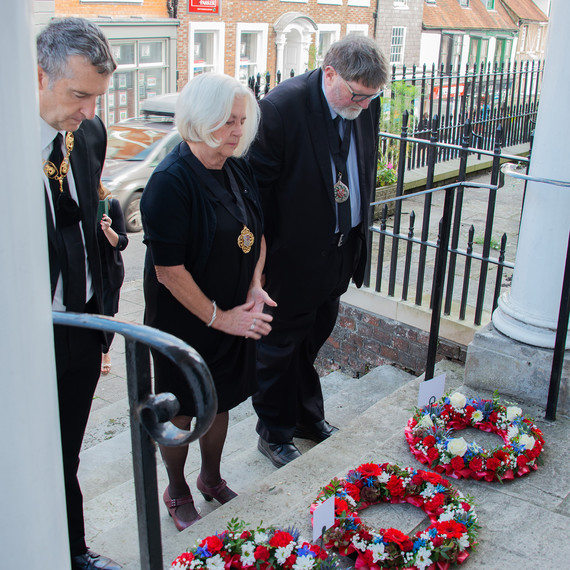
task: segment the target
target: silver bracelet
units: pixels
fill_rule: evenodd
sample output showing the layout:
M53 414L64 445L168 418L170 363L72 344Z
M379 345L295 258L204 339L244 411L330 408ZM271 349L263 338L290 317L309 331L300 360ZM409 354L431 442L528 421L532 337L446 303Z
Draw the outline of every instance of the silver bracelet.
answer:
M214 300L212 301L213 309L213 313L210 322L205 326L210 327L211 327L215 320L217 315L217 310L216 301Z

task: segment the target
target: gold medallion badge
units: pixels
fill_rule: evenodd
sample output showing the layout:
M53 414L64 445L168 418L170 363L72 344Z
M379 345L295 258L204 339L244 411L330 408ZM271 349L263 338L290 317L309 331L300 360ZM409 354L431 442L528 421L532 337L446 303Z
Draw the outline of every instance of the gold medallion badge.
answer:
M239 246L245 254L249 253L255 241L254 234L248 229L246 225L244 225L242 230L240 234L237 239L238 246Z

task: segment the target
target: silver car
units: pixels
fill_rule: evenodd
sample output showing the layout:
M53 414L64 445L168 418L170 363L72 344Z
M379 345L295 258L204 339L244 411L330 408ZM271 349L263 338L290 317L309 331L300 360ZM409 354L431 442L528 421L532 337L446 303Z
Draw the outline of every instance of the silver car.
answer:
M168 153L182 140L174 125L174 109L177 93L153 98L143 102L142 111L146 116L125 120L108 127L107 155L102 176L102 183L120 203L124 214L127 232L137 232L143 230L139 206L142 192L153 170Z

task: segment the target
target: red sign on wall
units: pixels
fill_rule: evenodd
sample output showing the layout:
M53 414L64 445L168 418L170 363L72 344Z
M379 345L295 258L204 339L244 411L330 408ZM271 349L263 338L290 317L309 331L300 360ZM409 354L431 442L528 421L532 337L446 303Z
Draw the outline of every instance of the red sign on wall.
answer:
M191 13L219 13L219 0L189 0L188 4L189 6L188 11Z

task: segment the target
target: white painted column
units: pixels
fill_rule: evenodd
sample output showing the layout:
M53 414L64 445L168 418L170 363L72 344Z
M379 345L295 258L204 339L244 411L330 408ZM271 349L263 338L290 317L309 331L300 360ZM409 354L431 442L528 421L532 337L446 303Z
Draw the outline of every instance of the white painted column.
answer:
M502 295L492 318L494 326L502 333L515 340L538 347L553 348L557 324L570 223L570 190L561 187L529 182L527 189L511 291ZM553 0L546 58L532 156L530 175L564 181L570 181L570 162L567 149L563 139L563 111L567 106L570 89L570 66L568 66L566 38L570 24L570 3L566 0Z
M281 81L287 78L283 69L284 61L284 49L286 41L285 33L281 32L276 32L276 74L279 70L281 73Z
M0 473L0 567L5 568L70 568L59 427L51 318L50 288L45 221L43 184L41 176L35 37L32 31L32 2L28 0L3 2L0 23L0 75L2 82L0 93L0 123L3 136L0 141L1 172L0 275L0 348L1 377L0 430L2 438L2 457Z

